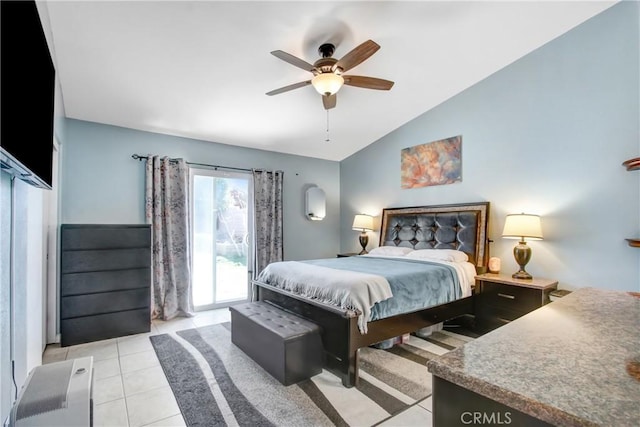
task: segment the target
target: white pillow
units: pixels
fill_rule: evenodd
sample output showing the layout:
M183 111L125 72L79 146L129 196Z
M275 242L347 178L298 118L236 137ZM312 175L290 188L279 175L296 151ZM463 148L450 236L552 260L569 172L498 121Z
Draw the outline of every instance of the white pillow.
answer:
M413 252L413 249L405 247L382 246L372 249L369 253L370 255L389 256L404 256L409 253Z
M422 249L418 250L415 250L405 256L410 258L421 259L429 259L453 262L464 262L468 261L468 255L462 251L449 249Z

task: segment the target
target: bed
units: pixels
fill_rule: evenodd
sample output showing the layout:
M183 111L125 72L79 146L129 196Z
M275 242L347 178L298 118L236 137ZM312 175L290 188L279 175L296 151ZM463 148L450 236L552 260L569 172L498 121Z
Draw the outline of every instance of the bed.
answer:
M358 349L429 326L473 312L473 296L462 292L445 302L422 308L411 308L402 312L379 316L377 320L367 321L363 332L362 312L352 307L347 308L315 298L304 297L294 288L283 289L265 279L263 275L254 280L255 299L268 302L318 324L322 329L325 368L339 376L344 386L351 387L358 384ZM383 209L379 247L406 248L416 251L426 250L462 251L468 257L468 261L478 270L484 269L488 259L488 236L489 202L448 205ZM312 276L308 281L319 279ZM394 257L383 257L387 261Z

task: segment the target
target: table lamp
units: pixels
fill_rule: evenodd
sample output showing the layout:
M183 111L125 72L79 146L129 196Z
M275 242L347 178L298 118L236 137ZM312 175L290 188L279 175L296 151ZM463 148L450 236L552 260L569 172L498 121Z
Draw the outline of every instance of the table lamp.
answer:
M362 246L362 250L359 255L367 254L366 247L368 243L368 238L367 231L373 231L373 217L365 214L357 214L354 219L352 229L357 231L361 231L359 238L360 245Z
M513 251L516 262L520 268L512 277L518 279L532 279L531 275L524 270L531 257L532 250L526 243L525 238L532 240L542 240L543 236L542 233L540 216L522 213L520 214L513 214L507 215L502 235L503 238L519 238L520 242L515 246Z

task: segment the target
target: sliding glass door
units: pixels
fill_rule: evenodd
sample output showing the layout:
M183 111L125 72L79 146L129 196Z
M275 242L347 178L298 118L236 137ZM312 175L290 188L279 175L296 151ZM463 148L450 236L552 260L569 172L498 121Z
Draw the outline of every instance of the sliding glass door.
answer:
M252 246L251 226L253 222L252 201L252 177L250 173L243 173L191 168L192 216L192 280L194 305L196 310L205 310L224 307L249 298L250 283L249 268L251 264Z

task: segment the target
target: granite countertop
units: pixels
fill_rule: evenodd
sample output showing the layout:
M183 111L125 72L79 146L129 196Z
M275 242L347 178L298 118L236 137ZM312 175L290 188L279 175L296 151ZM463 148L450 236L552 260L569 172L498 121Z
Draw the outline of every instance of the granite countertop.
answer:
M590 288L582 288L562 298L522 317L428 363L428 369L432 374L486 397L552 424L567 426L638 426L640 416L640 297L631 293Z

